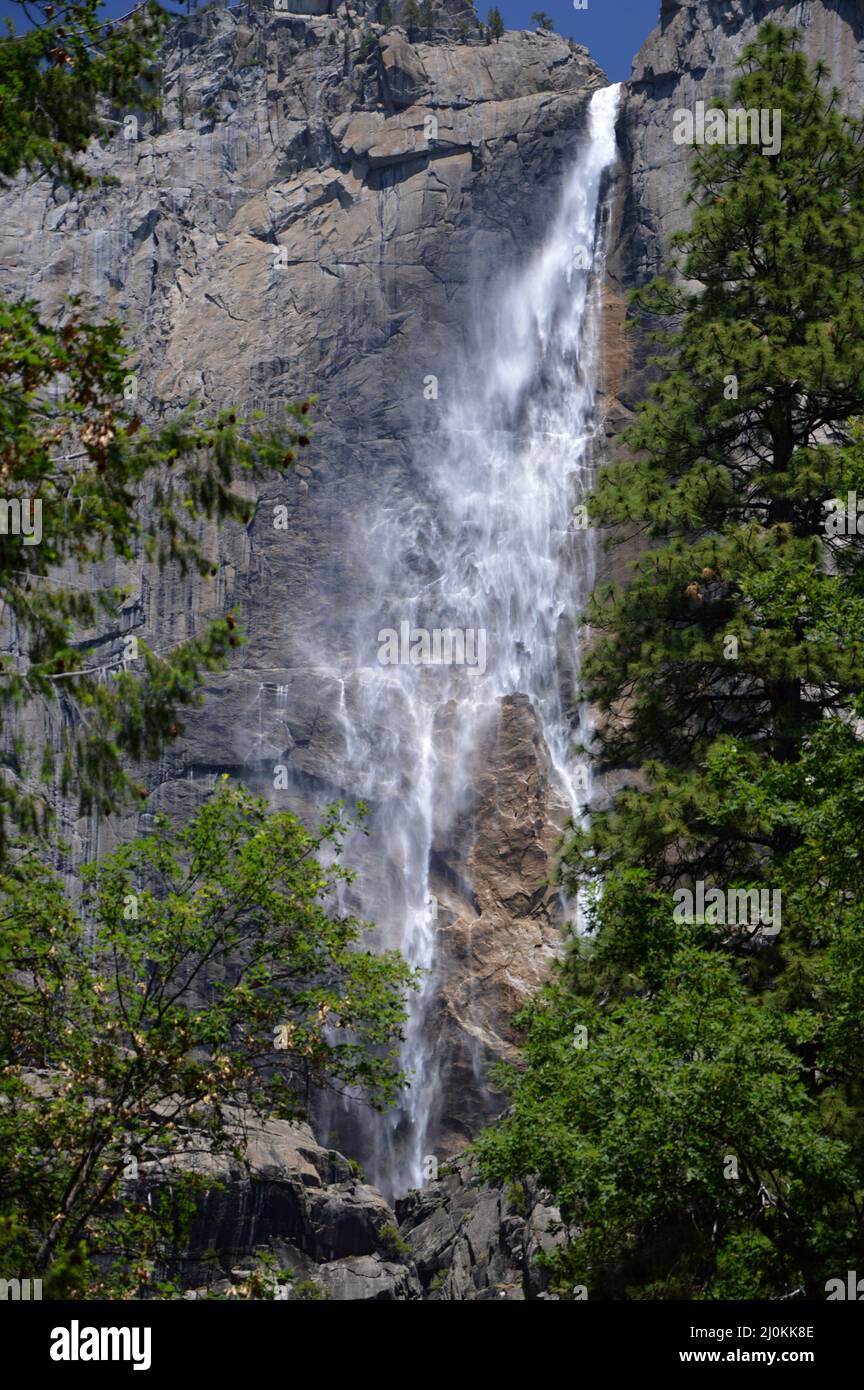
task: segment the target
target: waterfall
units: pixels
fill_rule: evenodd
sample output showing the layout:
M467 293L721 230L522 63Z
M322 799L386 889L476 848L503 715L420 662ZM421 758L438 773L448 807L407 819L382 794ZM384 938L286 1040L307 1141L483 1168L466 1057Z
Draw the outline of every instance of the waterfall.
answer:
M598 233L602 179L614 159L617 86L593 94L584 141L566 177L557 214L541 246L502 282L485 289L485 308L474 318L473 339L437 402L440 426L417 458L418 493L379 504L366 529L368 582L357 597L355 662L340 686L347 786L371 805L364 844L354 840L348 862L361 855L357 892L361 913L378 924L384 945L397 945L424 977L407 1022L402 1062L413 1079L400 1110L373 1122L368 1176L389 1195L422 1184L438 1081L430 1018L435 1006L435 947L438 906L429 880L434 851L471 801L470 754L505 696L520 692L530 698L542 727L561 795L575 816L587 796L587 771L571 754L580 732L567 698L578 661L577 615L594 578L594 547L579 510L588 486L597 381L602 235ZM425 650L436 632L462 634L465 661L442 664Z

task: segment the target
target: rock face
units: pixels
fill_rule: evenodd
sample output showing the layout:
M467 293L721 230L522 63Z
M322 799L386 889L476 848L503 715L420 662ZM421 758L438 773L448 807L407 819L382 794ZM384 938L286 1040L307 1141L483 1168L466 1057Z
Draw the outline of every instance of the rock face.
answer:
M129 632L164 650L187 638L212 615L234 605L249 641L229 673L209 680L206 708L144 780L150 794L141 814L98 826L61 807L62 832L83 859L137 830L157 808L185 816L224 770L273 795L275 766L286 767L290 789L278 802L316 819L325 803L357 792L357 770L343 715L355 692L345 672L374 662L380 614L358 615L354 597L368 586L369 526L384 506L405 507L423 486L418 447L438 426L436 402L424 399L424 379L434 372L443 401L478 298L507 265L523 261L544 235L584 128L589 95L606 80L586 51L550 34L508 33L497 43L455 36L468 11L456 0L444 5L433 42L373 23L362 6L333 15L318 0L293 0L284 9L258 3L177 20L165 47L163 113L91 153L92 169L117 181L83 196L43 182L18 186L1 200L12 253L2 272L2 290L32 295L51 315L69 291L129 324L139 405L152 418L198 401L209 411L229 402L273 416L282 403L316 390L315 439L302 467L261 492L252 524L209 539L218 577L210 585L139 566L117 566L105 579L130 588L118 629L92 634L91 659L116 665ZM437 841L433 889L441 901L437 1029L443 1082L435 1153L452 1153L493 1109L482 1076L485 1060L509 1048L509 1013L536 983L553 950L555 931L548 883L562 809L550 794L548 758L531 711L517 698L503 703L488 737L474 805L466 807L467 845Z
M454 838L471 846L461 865L443 844L439 851L439 871L432 877L438 896L439 950L434 984L439 1002L436 1037L446 1059L447 1080L439 1092L437 1115L432 1118L438 1153L447 1156L459 1151L501 1108L501 1098L488 1085L478 1086L478 1066L515 1055L511 1040L512 1016L537 989L561 945L558 894L552 886L556 840L567 811L552 781L550 763L535 711L526 695L517 695L502 702L495 721L476 751L470 833L456 825Z
M275 1120L251 1128L242 1161L199 1156L192 1166L207 1173L220 1183L202 1200L181 1267L183 1284L199 1292L247 1293L249 1277L256 1269L266 1272L269 1291L276 1297L331 1297L342 1300L367 1299L382 1300L420 1298L421 1283L405 1257L409 1250L399 1237L394 1214L381 1195L359 1177L355 1166L340 1154L317 1144L308 1125Z
M267 1297L286 1299L330 1298L336 1301L413 1301L530 1300L548 1296L546 1277L535 1258L560 1240L558 1213L529 1185L503 1191L481 1184L468 1159L458 1159L437 1180L399 1201L395 1213L342 1155L319 1145L307 1125L273 1121L263 1126L251 1125L243 1161L198 1158L194 1166L204 1169L222 1184L202 1202L181 1267L186 1296Z
M481 1184L468 1159L459 1159L451 1165L452 1171L422 1191L411 1192L396 1204L401 1235L410 1249L414 1268L426 1299L442 1301L500 1300L521 1301L549 1297L547 1276L536 1260L543 1251L551 1251L562 1238L559 1213L529 1184L504 1191Z

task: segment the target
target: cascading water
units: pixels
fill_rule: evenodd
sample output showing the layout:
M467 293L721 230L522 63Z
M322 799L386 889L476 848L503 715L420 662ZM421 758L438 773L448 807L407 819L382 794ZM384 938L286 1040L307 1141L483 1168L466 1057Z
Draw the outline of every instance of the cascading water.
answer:
M368 1165L371 1179L389 1195L421 1184L438 1079L429 1023L435 1000L436 903L429 885L433 849L470 799L469 755L504 696L522 691L534 704L564 798L575 815L586 794L586 769L572 758L580 717L567 708L566 692L578 663L578 633L573 621L593 580L594 554L589 532L573 523L587 486L597 384L599 268L603 253L599 214L602 178L614 159L617 86L593 94L585 141L566 179L557 216L541 248L489 296L457 378L461 383L457 399L438 403L446 418L416 473L428 481L424 494L381 507L368 525L369 576L358 603L355 659L341 686L347 785L372 805L356 894L362 914L379 924L383 944L397 945L425 980L412 1002L402 1057L413 1081L400 1111L376 1122ZM372 664L377 645L436 628L466 633L473 664Z

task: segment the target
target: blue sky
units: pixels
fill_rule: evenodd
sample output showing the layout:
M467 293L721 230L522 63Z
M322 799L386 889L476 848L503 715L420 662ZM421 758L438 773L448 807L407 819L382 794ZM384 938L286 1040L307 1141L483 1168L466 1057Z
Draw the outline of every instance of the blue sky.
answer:
M556 31L585 45L613 82L622 80L629 75L632 60L656 22L659 14L660 0L588 0L588 9L575 11L572 0L499 0L499 6L507 28L531 28L530 15L538 9L545 10L553 19ZM0 0L0 18L12 17L17 29L27 27L22 7L7 0ZM116 17L132 8L135 0L108 0L104 7L106 17ZM484 19L490 0L476 0L478 12ZM168 1L165 8L182 8Z
M499 7L507 28L531 28L530 15L538 10L544 10L553 19L556 31L585 45L613 82L628 78L633 59L658 20L661 0L588 0L588 10L574 10L571 0L549 0L545 3L527 0L499 0ZM486 0L475 0L478 11L484 18Z

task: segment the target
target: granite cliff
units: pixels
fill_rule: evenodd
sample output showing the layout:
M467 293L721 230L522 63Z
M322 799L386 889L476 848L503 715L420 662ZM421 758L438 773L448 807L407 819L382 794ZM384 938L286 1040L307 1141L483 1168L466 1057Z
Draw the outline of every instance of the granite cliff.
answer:
M39 181L4 198L4 290L36 296L50 314L70 291L129 323L138 400L150 415L175 411L194 399L209 409L231 402L272 416L284 402L312 389L320 396L308 465L259 496L253 523L212 541L217 577L209 586L131 566L111 573L131 591L116 629L86 635L93 658L109 667L121 658L123 637L140 633L160 651L184 639L211 613L236 606L249 641L231 672L211 681L201 717L145 779L149 795L140 820L80 823L66 807L61 826L82 859L109 845L159 809L185 814L223 770L272 792L274 766L288 769L281 803L308 815L357 788L341 710L357 634L355 595L367 583L369 519L386 506L399 508L424 484L417 472L418 442L436 428L436 402L424 399L424 380L434 372L446 397L454 351L492 279L536 245L556 205L561 179L584 129L586 102L605 77L585 51L552 34L508 33L498 44L452 38L461 6L447 7L434 41L409 43L404 30L374 23L369 6L321 14L322 5L294 0L292 14L259 4L207 11L176 23L164 50L164 112L92 153L91 168L112 182L84 196ZM445 1053L437 1152L458 1148L493 1110L476 1061L508 1050L510 1013L540 977L557 941L554 894L547 886L562 808L550 791L549 760L530 705L515 692L484 739L475 803L465 808L459 844L438 837L433 886L440 902L440 1002L435 1021ZM374 654L377 616L361 634ZM285 527L274 527L274 508L285 507Z

